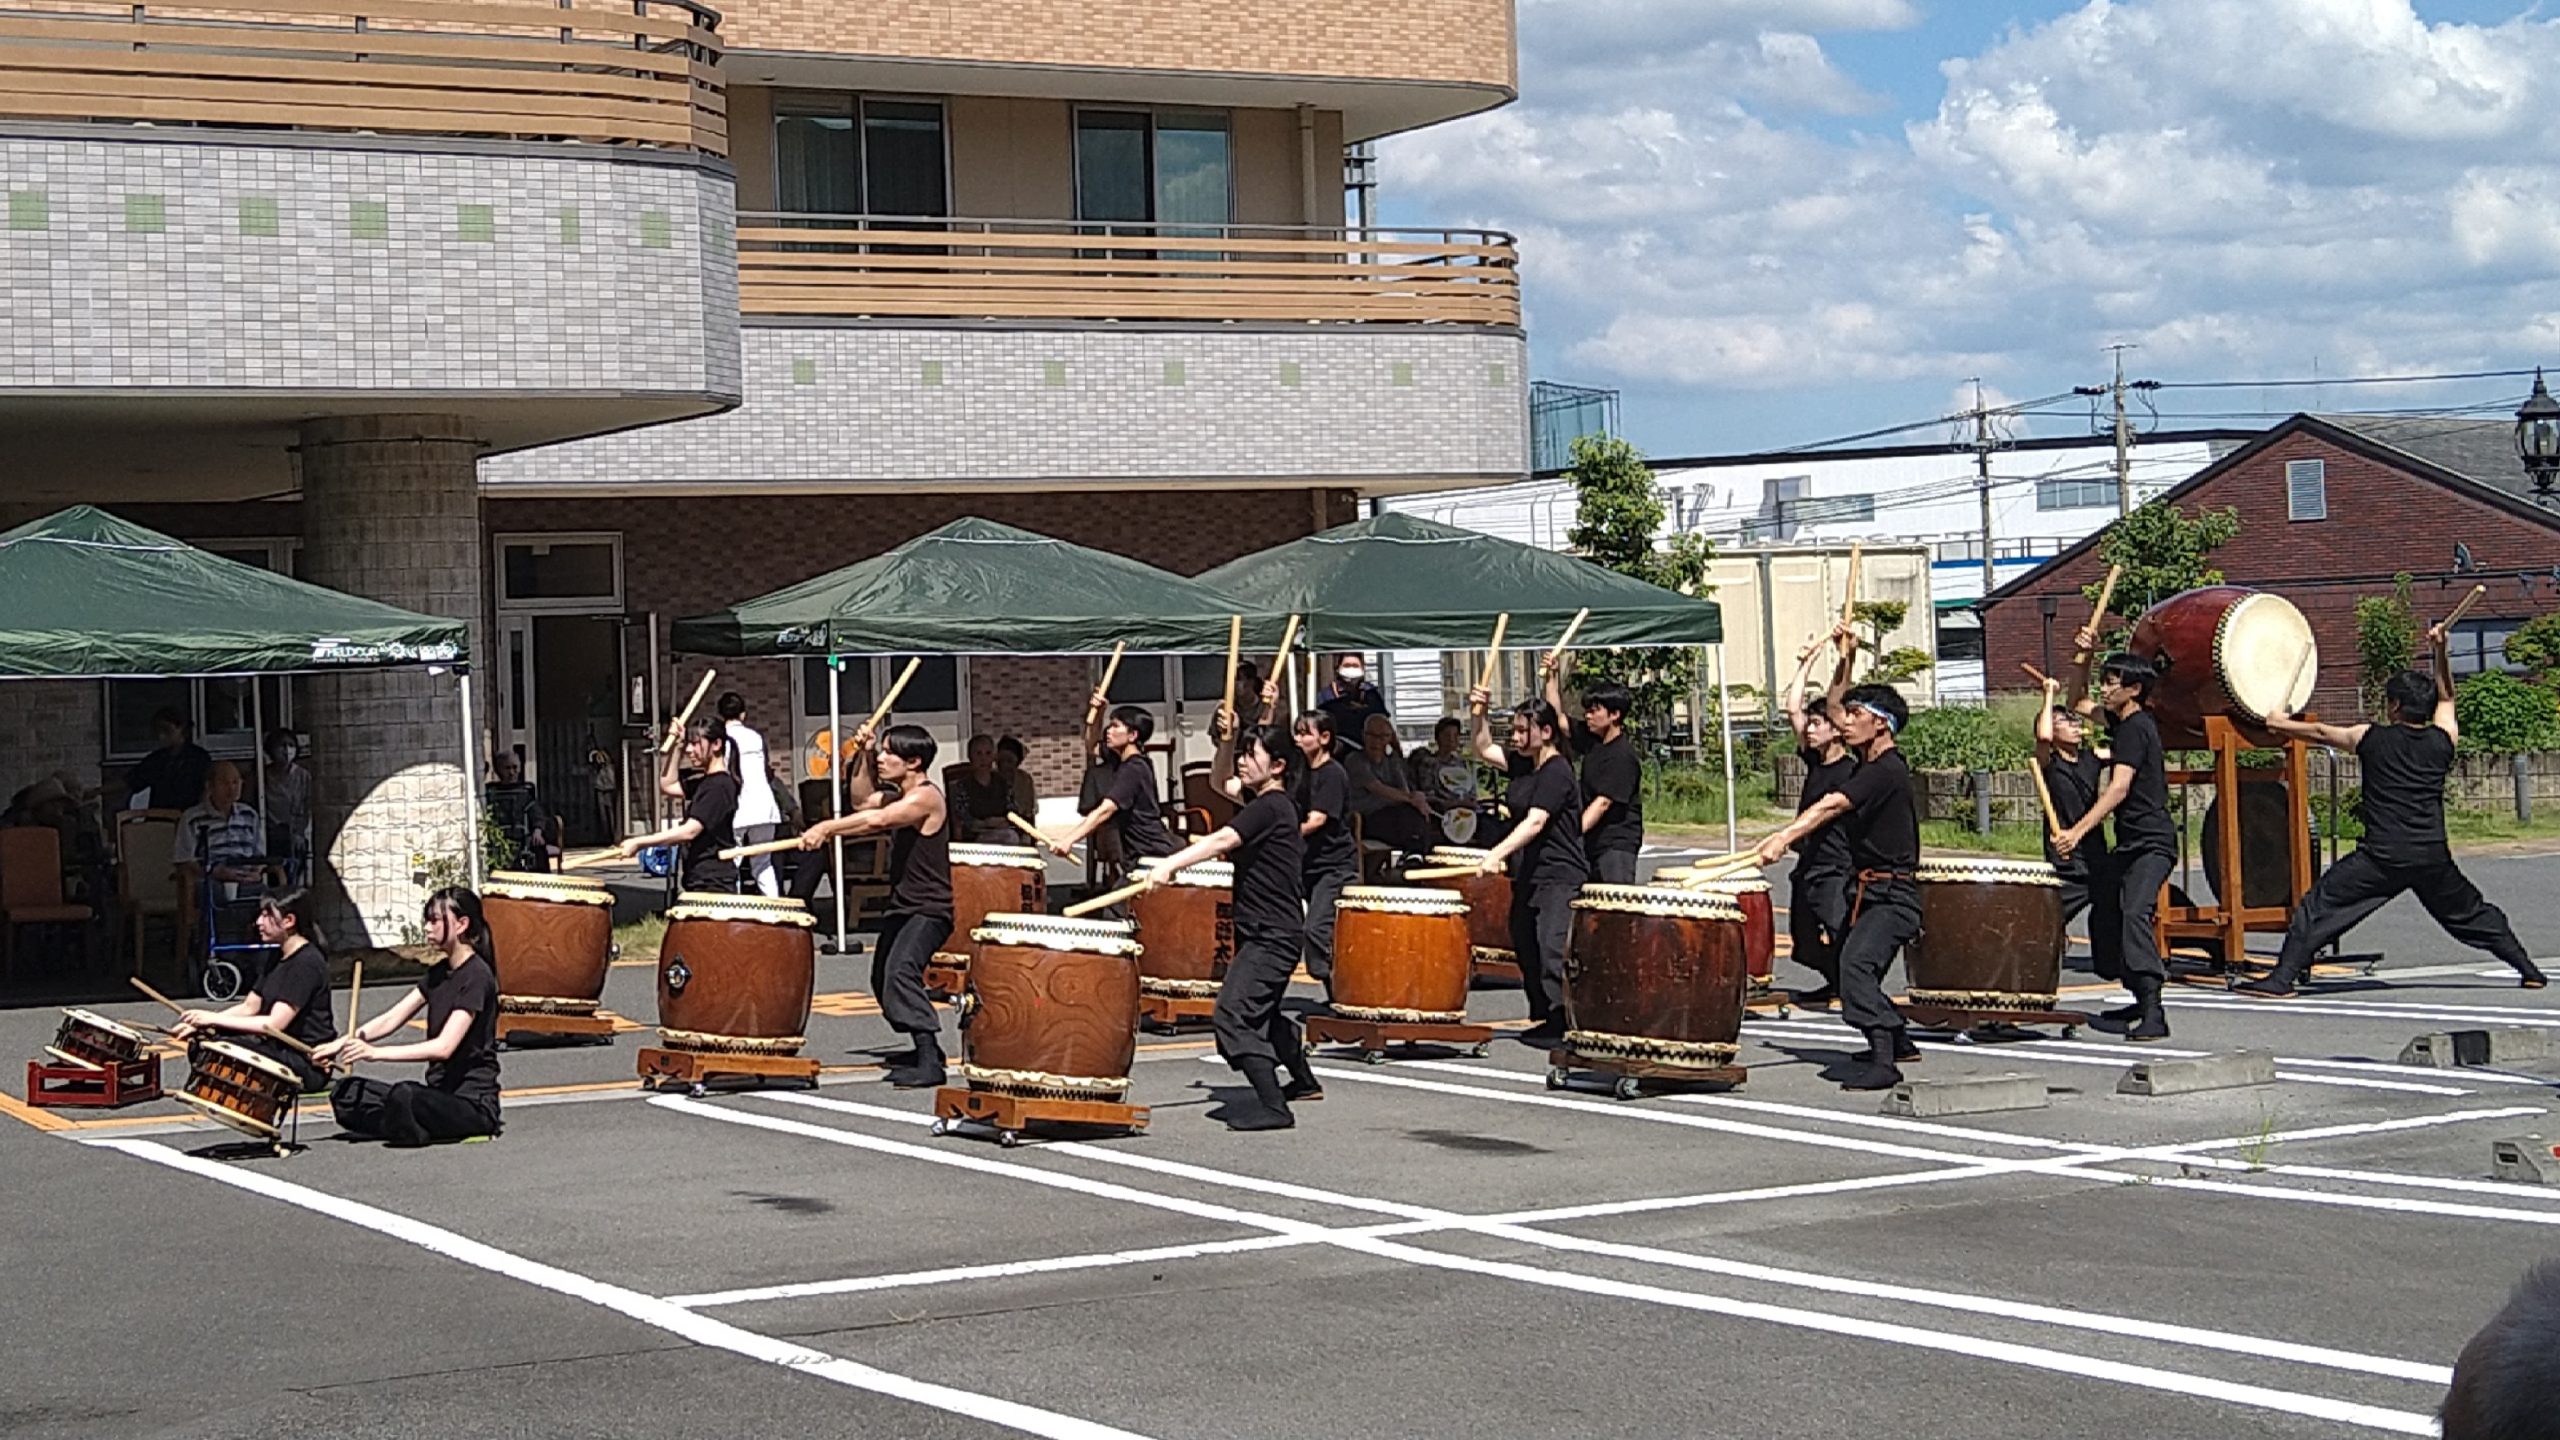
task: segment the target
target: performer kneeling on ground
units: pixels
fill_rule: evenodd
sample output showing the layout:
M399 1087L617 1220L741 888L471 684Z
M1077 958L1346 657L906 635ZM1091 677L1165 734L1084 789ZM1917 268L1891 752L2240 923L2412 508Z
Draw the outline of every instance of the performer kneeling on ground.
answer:
M2268 998L2291 997L2317 952L2403 891L2414 891L2431 917L2455 940L2495 955L2518 972L2523 988L2541 988L2547 983L2498 907L2487 902L2451 857L2444 824L2444 790L2459 738L2445 633L2440 624L2426 632L2433 655L2434 678L2411 669L2391 677L2384 690L2395 723L2336 726L2279 715L2267 716L2266 727L2278 735L2353 751L2361 762L2364 833L2361 843L2327 870L2292 914L2276 968L2266 978L2232 987L2241 993Z
M1545 700L1528 701L1512 712L1509 747L1493 741L1488 716L1489 692L1479 686L1469 696L1476 752L1486 763L1506 771L1510 778L1506 803L1515 824L1488 852L1481 867L1489 873L1512 863L1511 936L1523 975L1532 1025L1515 1037L1522 1043L1542 1047L1559 1043L1565 1034L1562 998L1564 966L1572 921L1571 902L1590 878L1589 858L1575 823L1583 808L1580 787L1571 764L1557 749L1558 715Z
M495 1135L501 1130L497 1020L498 993L492 962L494 950L478 893L457 885L433 892L423 908L426 939L439 955L420 982L382 1014L315 1052L317 1062L342 1068L362 1061L427 1062L424 1081L383 1082L352 1074L338 1081L331 1100L337 1123L348 1132L406 1146ZM422 1008L426 1014L427 1039L397 1046L378 1043L398 1033Z
M2145 708L2157 674L2145 657L2119 653L2106 659L2101 670L2100 703L2112 718L2106 786L2079 819L2068 824L2054 849L2067 859L2110 814L2114 817L2114 846L2104 869L2093 872L2090 906L2093 968L2101 978L2118 979L2134 994L2134 1004L2104 1013L2093 1023L2138 1042L2158 1041L2170 1035L2160 998L2167 971L2155 934L2155 916L2162 889L2175 862L2176 829L2168 811L2165 755L2157 724Z
M872 988L888 1025L912 1041L912 1054L893 1058L888 1076L897 1088L926 1088L944 1084L947 1066L939 1044L940 1020L926 993L922 977L929 961L950 935L954 921L950 857L950 812L944 792L927 778L938 745L923 727L902 723L886 730L876 754L867 748L857 755L849 780L859 799L854 813L820 822L802 833L799 843L804 851L816 851L834 838L891 832L889 864L890 890L881 930L873 947Z
M1915 875L1919 856L1919 822L1908 765L1896 746L1896 735L1908 718L1907 702L1889 685L1863 684L1847 690L1838 718L1840 729L1861 763L1839 786L1757 847L1762 865L1774 864L1798 841L1828 826L1845 827L1855 879L1838 962L1842 1019L1867 1037L1871 1053L1841 1078L1844 1090L1884 1090L1901 1082L1899 1066L1922 1058L1907 1038L1906 1023L1885 994L1883 980L1897 953L1919 933L1922 911Z
M1280 1007L1299 960L1303 923L1299 894L1304 843L1287 784L1288 767L1299 759L1291 736L1277 726L1259 725L1238 732L1234 714L1220 712L1212 782L1241 807L1229 823L1168 857L1148 878L1151 885L1192 864L1232 853L1234 952L1211 1017L1219 1052L1252 1086L1256 1103L1250 1110L1229 1105L1223 1119L1230 1129L1253 1131L1293 1127L1290 1101L1320 1099L1323 1091L1308 1064L1296 1024ZM1282 1067L1291 1075L1285 1088L1277 1077Z
M1594 877L1603 884L1634 884L1642 845L1641 762L1625 724L1634 696L1625 685L1610 681L1593 687L1583 698L1583 722L1564 733L1562 747L1570 757L1579 752L1579 781L1584 803L1577 820ZM1565 657L1552 653L1543 660L1546 702L1561 716L1566 710L1560 682Z
M187 1009L173 1035L192 1044L217 1036L292 1068L306 1092L328 1088L328 1078L305 1053L276 1038L287 1035L312 1050L337 1039L326 957L310 924L307 891L298 888L262 898L255 926L262 942L280 947L279 957L239 1002L227 1010Z
M1793 1003L1810 1008L1828 1008L1839 998L1839 945L1846 931L1851 860L1845 826L1825 825L1798 842L1789 880L1789 928L1792 958L1821 976L1819 987L1792 993ZM1787 692L1785 714L1799 742L1799 758L1806 767L1797 813L1801 815L1844 783L1859 763L1842 738L1838 723L1856 656L1855 643L1841 643L1851 634L1844 624L1805 650ZM1835 648L1838 657L1825 694L1806 701L1803 693L1818 658L1826 647Z

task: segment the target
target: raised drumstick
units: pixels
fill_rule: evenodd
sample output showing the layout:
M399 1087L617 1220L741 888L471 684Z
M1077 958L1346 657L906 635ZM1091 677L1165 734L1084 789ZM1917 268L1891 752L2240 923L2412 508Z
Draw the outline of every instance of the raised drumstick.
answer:
M1125 649L1125 642L1116 642L1097 690L1097 699L1089 704L1087 722L1089 727L1100 713L1121 662Z
M1134 897L1150 887L1149 882L1141 881L1129 884L1066 907L1061 913L1066 918L1077 918L1118 904Z
M874 732L883 718L888 714L921 665L921 656L911 657L862 728L862 732Z
M2449 632L2452 626L2458 622L2469 609L2481 599L2485 597L2486 589L2485 585L2475 584L2471 591L2459 602L2453 611L2441 624Z
M1239 664L1242 621L1242 615L1231 616L1230 636L1221 709L1222 714L1233 714L1235 701L1235 678Z
M1404 872L1402 878L1407 881L1455 878L1482 873L1479 865L1448 865L1413 869Z
M1587 606L1579 609L1560 638L1548 653L1550 667L1560 661L1591 612Z
M346 1033L351 1038L363 1027L360 1007L363 979L363 964L360 959L352 964L349 1003L349 1027ZM351 1066L353 1062L341 1061Z
M1293 644L1300 627L1300 616L1293 613L1287 619L1282 640L1271 669L1265 676L1266 680L1277 682L1285 675Z
M1509 612L1499 612L1495 627L1485 666L1480 674L1477 687L1490 693L1499 664L1500 653L1510 617Z
M1862 559L1862 542L1853 540L1847 563L1843 602L1839 621L1845 626L1854 622L1854 609Z
M717 674L716 669L707 670L661 743L660 754L669 753L680 743L683 731Z
M2102 585L2089 622L2089 627L2094 634L2108 612L2113 592L2122 573L2122 565L2111 565ZM2075 652L2074 665L2084 667L2090 662L2090 651Z

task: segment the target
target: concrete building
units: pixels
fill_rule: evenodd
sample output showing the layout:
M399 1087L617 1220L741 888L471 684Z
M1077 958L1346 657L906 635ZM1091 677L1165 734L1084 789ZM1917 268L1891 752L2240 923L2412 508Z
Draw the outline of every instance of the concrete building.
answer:
M346 591L472 620L493 742L516 749L579 839L616 836L648 802L632 743L702 667L665 653L668 622L817 574L973 512L1190 572L1352 517L1362 496L1516 481L1528 471L1523 335L1510 238L1486 232L1345 230L1344 147L1505 103L1516 85L1512 0L1426 0L1389 10L1337 0L1062 0L1029 6L745 0L719 13L678 0L575 0L534 13L462 0L403 0L396 16L175 3L0 22L0 227L2 524L78 500ZM268 715L309 735L326 867L348 902L333 936L390 940L416 909L413 857L461 851L456 701L424 678L331 678L271 686ZM145 744L151 710L177 704L219 754L249 748L242 687L208 681L0 686L0 772L116 774ZM1023 734L1045 790L1068 785L1086 661L939 659L901 708L954 744L976 729ZM825 709L823 673L777 661L724 664L778 753L798 753ZM1189 724L1214 663L1126 666L1120 689ZM860 705L887 658L849 674L846 705Z

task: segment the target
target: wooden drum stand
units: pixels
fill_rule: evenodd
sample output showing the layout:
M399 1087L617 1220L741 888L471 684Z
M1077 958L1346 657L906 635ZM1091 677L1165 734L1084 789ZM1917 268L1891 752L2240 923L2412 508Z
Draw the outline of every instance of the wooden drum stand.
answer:
M2215 819L2217 850L2207 871L2214 897L2211 902L2173 905L2165 893L2155 913L2155 941L2166 958L2175 939L2203 939L2220 946L2219 969L2238 967L2247 960L2246 937L2250 932L2282 932L2313 883L2313 843L2310 833L2306 742L2247 732L2226 716L2208 715L2202 721L2213 764L2210 769L2167 769L2166 777L2171 786L2213 785L2218 803ZM2251 907L2245 902L2241 791L2244 780L2282 779L2286 787L2287 898L2282 905ZM2280 749L2284 758L2280 768L2240 766L2240 752L2250 748Z

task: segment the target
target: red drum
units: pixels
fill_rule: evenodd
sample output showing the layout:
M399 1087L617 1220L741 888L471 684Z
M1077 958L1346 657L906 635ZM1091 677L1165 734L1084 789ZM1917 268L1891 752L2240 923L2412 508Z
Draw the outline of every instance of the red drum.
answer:
M1513 889L1508 875L1498 872L1424 880L1415 883L1456 892L1466 900L1472 959L1478 963L1516 964L1509 924ZM1444 845L1429 852L1417 867L1480 866L1490 851Z
M1747 975L1746 921L1735 897L1687 888L1587 884L1573 902L1574 922L1565 970L1566 1048L1587 1059L1717 1071L1737 1057Z
M956 1068L972 1090L1035 1098L1116 1102L1127 1092L1136 1049L1141 949L1131 922L999 913L971 932L975 947L963 1022L965 1062Z
M1770 883L1755 875L1701 881L1690 887L1703 893L1720 894L1733 899L1742 913L1747 975L1753 993L1766 993L1773 983L1775 944L1774 908Z
M1912 1004L1963 1010L2051 1011L2057 1001L2065 942L2060 880L2054 867L2046 862L1950 858L1923 860L1915 870L1923 907L1922 932L1906 949L1905 964Z
M1214 998L1235 952L1232 907L1233 868L1228 862L1201 862L1177 872L1170 879L1141 893L1129 903L1144 950L1139 966L1141 994L1169 998ZM1131 867L1132 880L1153 873L1159 862L1144 858Z
M814 991L814 917L797 899L686 891L668 911L658 970L659 1032L667 1048L686 1051L775 1056L795 1056L803 1044Z
M1369 1022L1462 1023L1472 973L1468 901L1444 889L1350 886L1337 898L1332 1011L1342 1018Z
M2270 713L2295 711L2309 700L2317 679L2316 645L2307 619L2284 597L2236 586L2211 586L2183 592L2155 605L2137 621L2127 649L2150 660L2161 672L2148 705L2168 746L2190 748L2205 745L2203 717L2221 715L2255 727Z
M65 1008L53 1045L45 1047L47 1053L71 1065L104 1070L141 1058L145 1044L142 1034L108 1018L83 1009Z
M597 1011L612 956L613 897L602 881L582 876L493 871L483 891L485 912L494 944L501 1014L593 1015Z
M1041 851L1033 848L1003 845L956 843L950 847L953 923L946 949L933 957L937 962L965 967L969 957L970 934L992 913L1040 913L1046 909L1046 863Z
M186 1086L177 1098L198 1108L208 1116L258 1139L272 1140L279 1134L283 1120L300 1093L300 1081L291 1068L241 1046L221 1041L206 1041L195 1047L195 1062Z

